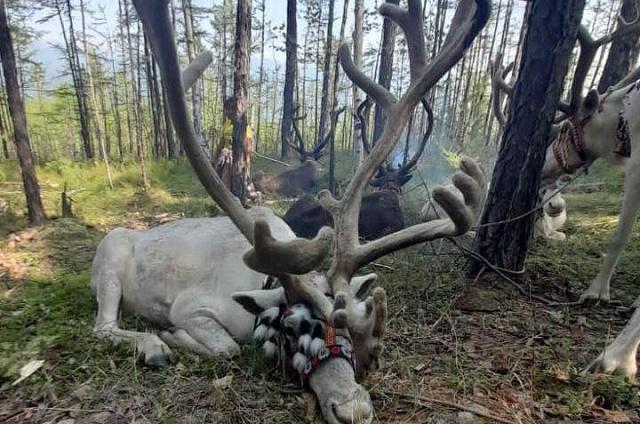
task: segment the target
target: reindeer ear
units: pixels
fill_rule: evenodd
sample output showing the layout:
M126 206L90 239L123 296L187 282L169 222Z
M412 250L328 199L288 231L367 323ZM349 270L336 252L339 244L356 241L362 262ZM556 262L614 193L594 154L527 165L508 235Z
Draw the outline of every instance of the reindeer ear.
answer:
M269 290L259 290L239 292L232 294L232 299L241 305L246 310L250 313L257 316L265 310L271 307L278 306L282 304L286 304L286 299L283 286L278 288Z
M407 182L411 180L412 176L412 174L402 174L398 176L398 181L400 186L402 186L406 184Z
M586 118L592 116L598 109L600 102L600 97L596 89L590 90L580 106L579 115L581 119Z
M364 300L368 294L373 284L377 281L378 277L376 273L371 273L366 275L353 277L350 282L350 288L352 296L356 299L360 300Z

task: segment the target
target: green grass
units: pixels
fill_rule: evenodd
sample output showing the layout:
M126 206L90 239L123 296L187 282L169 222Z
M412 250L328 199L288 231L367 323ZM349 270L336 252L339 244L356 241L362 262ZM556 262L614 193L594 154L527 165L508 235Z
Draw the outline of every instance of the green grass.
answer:
M211 216L218 213L184 160L148 163L151 189L142 195L138 170L134 164L113 165L115 189L109 191L102 166L67 162L52 163L37 169L47 213L52 218L60 213L60 193L65 182L73 193L75 217L50 219L40 228L26 227L19 175L14 163L0 163L0 196L10 204L0 223L0 411L16 411L23 422L35 419L28 408L41 408L43 421L75 417L94 419L102 412L113 422L143 421L155 423L202 422L239 423L251 416L265 423L303 422L300 394L290 392L298 380L261 356L259 346L244 345L242 355L233 362L205 359L186 352L177 352L177 362L163 369L146 368L129 345L96 340L91 332L96 306L89 289L89 267L97 245L106 232L116 226L147 228L168 219L192 216ZM389 393L394 392L445 399L484 408L497 415L526 423L568 419L593 420L591 404L622 411L637 421L639 388L617 377L581 378L576 374L604 348L608 334L615 335L630 317L621 307L548 306L530 301L499 279L478 288L471 297L465 272L467 259L447 241L414 247L383 258L361 271L377 273L388 294L390 313L381 370L372 374L367 384L375 404L378 422L433 422L437 419L455 421L458 412L430 404L423 408ZM598 166L582 182L605 182L605 193L568 193L568 243L537 240L531 245L522 284L536 294L561 302L574 301L600 267L606 242L616 224L619 210L621 179L619 171ZM612 297L627 305L640 294L640 229L636 228L612 283ZM407 216L415 216L426 196L419 178L414 176L405 205ZM46 365L17 387L11 386L23 364L43 358ZM338 163L338 179L348 180L350 158L340 155ZM290 203L276 197L266 200L280 214ZM213 382L230 374L234 378L230 388L216 389ZM280 170L285 167L266 161L257 161L253 169ZM122 326L146 330L144 323L127 317Z

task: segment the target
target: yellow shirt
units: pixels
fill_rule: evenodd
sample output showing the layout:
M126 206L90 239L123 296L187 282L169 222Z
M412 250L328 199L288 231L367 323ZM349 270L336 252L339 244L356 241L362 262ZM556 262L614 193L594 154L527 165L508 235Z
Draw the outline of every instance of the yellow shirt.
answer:
M229 120L225 119L223 123L222 137L218 146L217 152L219 153L223 148L232 149L233 131L233 123ZM245 138L253 138L253 134L250 125L247 125L246 129L246 133Z

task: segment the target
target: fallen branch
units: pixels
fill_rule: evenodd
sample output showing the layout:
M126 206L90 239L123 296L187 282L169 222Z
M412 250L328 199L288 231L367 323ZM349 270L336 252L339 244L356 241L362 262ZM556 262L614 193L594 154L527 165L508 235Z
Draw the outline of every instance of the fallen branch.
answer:
M550 305L551 301L543 297L532 294L523 287L516 282L505 274L501 268L492 263L484 257L466 248L459 244L457 240L449 238L450 241L457 247L466 253L478 260L482 261L488 267L495 272L512 285L522 294L538 301L546 305ZM504 271L516 273L520 273L524 272L524 270L516 272L512 271L504 270Z
M515 424L515 422L502 418L496 416L492 414L486 413L473 408L469 407L453 402L432 398L416 396L398 392L385 390L383 394L390 394L399 397L406 401L410 400L414 403L422 407L428 407L424 403L429 403L447 407L471 413L475 415L505 424Z
M290 165L284 162L259 153L255 151L254 151L251 153L263 159L265 159L282 165L286 167L290 167Z

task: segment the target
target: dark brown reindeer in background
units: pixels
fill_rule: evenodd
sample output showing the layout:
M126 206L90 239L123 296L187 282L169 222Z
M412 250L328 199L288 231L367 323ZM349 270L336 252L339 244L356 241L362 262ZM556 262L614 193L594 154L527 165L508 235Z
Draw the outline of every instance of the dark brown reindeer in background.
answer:
M318 162L322 155L325 147L334 135L337 121L339 116L345 109L344 107L332 112L331 117L331 128L323 140L318 143L310 152L305 149L305 144L299 129L297 123L303 117L296 117L293 122L294 132L299 145L288 143L290 147L299 154L301 163L299 167L291 170L287 170L279 174L266 174L261 171L256 173L253 178L253 182L256 189L262 193L272 194L276 193L288 197L294 197L304 193L314 192L316 188L316 184L319 178L320 166Z
M428 127L417 150L411 159L403 165L396 167L388 165L378 167L376 174L369 184L374 188L372 192L363 196L359 219L359 237L364 240L374 240L404 228L404 218L401 205L402 197L402 188L412 177L411 172L415 167L424 150L433 128L433 112L427 101L423 99L422 103L427 114L428 122ZM313 238L323 226L333 226L331 214L322 207L313 195L304 195L289 208L283 219L299 237ZM368 140L365 114L371 105L371 100L367 99L359 105L357 111L362 137L364 150L368 156L371 149Z
M555 126L551 136L552 141L547 149L540 182L541 191L552 187L556 180L564 175L570 175L588 167L598 159L604 159L610 166L624 166L625 174L623 204L618 224L609 243L606 256L599 272L582 295L581 300L609 301L610 295L610 281L621 253L628 242L640 208L640 82L640 68L634 70L601 95L594 88L583 97L583 89L588 72L599 48L615 39L640 30L640 5L635 1L636 11L635 19L629 22L619 15L617 30L595 40L584 26L579 27L577 38L580 48L580 52L570 91L569 101L560 101ZM616 372L633 379L637 371L636 357L640 341L640 298L633 304L637 309L627 326L591 365L589 369L611 373ZM504 80L513 66L502 67L501 58L497 57L493 66L494 112L500 124L504 125L506 121L502 109L502 92L511 97L514 87Z

